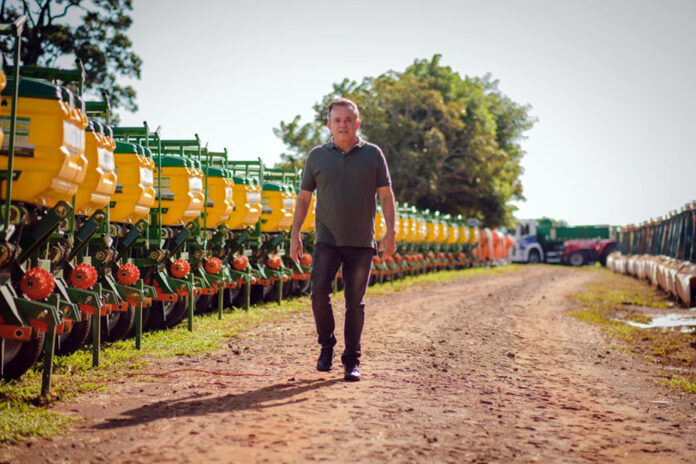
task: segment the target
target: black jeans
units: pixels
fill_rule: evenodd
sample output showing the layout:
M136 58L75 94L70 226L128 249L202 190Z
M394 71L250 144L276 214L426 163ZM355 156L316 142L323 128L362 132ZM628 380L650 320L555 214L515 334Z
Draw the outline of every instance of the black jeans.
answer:
M324 347L332 347L337 343L334 334L335 325L331 300L334 279L339 268L342 264L342 276L344 284L346 312L344 328L345 350L340 358L344 366L352 367L358 365L361 354L361 336L364 323L364 308L363 297L366 291L369 280L372 264L372 259L375 254L374 248L352 247L338 247L319 242L314 248L313 265L311 276L312 284L311 300L318 336L318 343Z

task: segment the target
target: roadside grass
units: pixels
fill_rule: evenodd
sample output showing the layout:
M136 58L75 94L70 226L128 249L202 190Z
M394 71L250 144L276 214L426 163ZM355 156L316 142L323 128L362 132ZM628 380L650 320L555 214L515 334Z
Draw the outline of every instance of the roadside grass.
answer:
M18 380L7 382L0 380L0 446L18 443L29 437L48 437L64 431L78 419L73 416L68 416L49 410L50 405L57 401L67 401L79 395L96 391L103 391L109 383L130 376L140 374L152 359L170 357L189 357L223 348L226 342L259 325L280 321L293 314L310 310L311 304L308 297L285 300L281 306L274 303L254 306L249 311L239 310L224 310L222 319L215 313L194 316L194 332L189 332L185 321L173 329L143 333L142 350L136 350L134 339L123 340L101 347L99 367L92 367L92 347L85 347L68 356L56 356L49 398L40 398L41 376L41 363L37 364ZM407 277L399 281L377 284L368 288L368 295L373 296L390 294L414 286L420 286L480 275L499 275L521 270L522 266L510 265L491 268L474 268L462 270L438 272ZM337 297L341 297L343 292L338 292Z
M621 341L623 350L632 352L664 367L675 367L688 370L687 377L673 377L658 379L660 383L692 393L696 393L696 337L694 333L687 333L667 328L642 328L630 325L629 321L633 322L648 323L653 319L644 312L650 312L651 308L662 310L672 307L674 312L680 312L664 293L654 288L646 282L602 268L591 268L598 276L582 291L570 296L577 303L578 308L570 313L573 317L602 327L605 332Z
M425 286L437 283L442 283L452 281L457 279L477 276L481 275L492 276L501 275L519 271L524 269L524 265L514 264L492 267L488 268L484 267L480 267L458 270L450 270L412 276L406 276L402 279L394 281L382 283L368 288L367 293L368 296L382 296L396 291L400 291L413 286Z

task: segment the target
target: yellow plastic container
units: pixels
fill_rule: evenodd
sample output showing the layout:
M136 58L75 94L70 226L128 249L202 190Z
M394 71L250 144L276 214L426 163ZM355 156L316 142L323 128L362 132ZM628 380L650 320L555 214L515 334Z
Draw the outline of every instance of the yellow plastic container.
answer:
M426 223L427 230L427 234L424 241L431 243L435 242L438 240L440 233L440 225L438 221L432 220L428 220Z
M1 68L0 70L0 92L5 89L7 83L7 79L5 74L3 70ZM1 126L0 127L0 146L2 146L4 139L4 133Z
M313 232L316 228L316 196L312 195L307 215L303 224L301 228L301 232Z
M457 242L459 244L465 244L469 243L469 228L465 226L460 226L459 229L459 236Z
M58 97L66 92L49 83L35 79L21 78L19 88L18 114L16 125L13 192L12 200L53 207L58 201L71 201L86 173L87 159L84 154L85 148L85 129L89 121L83 113ZM3 131L8 131L10 126L11 97L3 95L0 113ZM8 156L0 156L0 169L6 170L8 165ZM5 137L3 151L7 152L9 141Z
M292 219L294 208L294 202L293 197L284 186L272 183L265 183L261 195L262 214L261 215L261 232L279 232L285 230L290 230L292 223Z
M428 234L428 228L426 220L423 218L419 218L415 221L417 226L416 228L417 232L415 242L417 243L421 243L425 241Z
M402 228L402 220L399 216L398 213L395 217L395 240L398 242L402 241L404 236L404 232Z
M204 206L204 193L203 189L204 175L202 170L192 166L192 161L184 157L165 155L162 157L161 180L161 186L159 190L162 196L162 210L161 223L165 226L177 226L187 224L200 216ZM155 175L154 183L157 192L158 179Z
M447 241L449 233L449 229L447 224L446 221L442 220L440 221L439 222L439 231L436 242L439 243L443 244Z
M469 229L469 244L475 244L479 242L479 229L474 227L470 228Z
M229 220L234 208L233 194L234 182L231 176L221 169L212 167L208 169L208 199L207 216L205 220L205 227L210 228L215 228Z
M448 232L447 234L446 243L449 244L453 244L458 243L458 242L460 231L459 227L452 225L447 225Z
M101 129L88 131L86 135L85 155L88 161L85 177L77 192L75 200L75 210L77 214L91 215L95 210L105 208L109 205L112 195L116 192L117 178L115 170L114 157L115 141L108 134L104 134Z
M145 156L141 150L131 143L117 142L114 151L114 159L118 180L116 191L111 197L110 220L114 222L134 223L148 216L151 207L155 204L154 175L155 164L149 156Z
M234 207L227 224L230 229L243 229L249 227L255 226L261 215L261 189L252 179L248 178L234 177L233 196Z
M383 214L381 210L377 210L375 218L375 237L377 241L381 241L386 235L386 222L384 218Z

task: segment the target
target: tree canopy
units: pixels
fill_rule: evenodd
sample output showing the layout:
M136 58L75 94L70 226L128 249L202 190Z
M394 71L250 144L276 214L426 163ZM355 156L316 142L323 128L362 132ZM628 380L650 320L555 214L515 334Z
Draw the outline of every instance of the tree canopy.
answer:
M376 77L365 77L360 83L346 79L338 84L314 106L315 120L302 125L299 115L289 122L281 122L274 132L287 146L289 151L281 155L286 166L302 166L310 149L331 137L326 127L328 102L339 97L349 98L359 105L362 124L359 135L382 146L389 164L397 201L410 203L421 209L430 209L479 219L487 226L497 226L510 222L514 208L509 201L523 198L520 177L522 170L520 163L524 153L520 145L524 132L532 127L535 120L530 114L531 106L516 103L498 89L498 81L487 75L480 77L462 77L449 67L440 65L440 54L435 54L431 60L417 60L402 72L391 71Z
M18 16L24 14L28 18L22 40L21 63L26 66L54 66L63 58L79 58L83 63L86 75L85 87L93 91L106 90L114 108L121 107L131 111L136 110L136 91L130 86L118 84L119 77L140 78L142 59L131 50L132 43L126 34L132 23L129 13L132 9L132 0L3 0L0 4L0 22L7 23L14 21ZM14 46L13 38L0 37L0 48L9 57Z

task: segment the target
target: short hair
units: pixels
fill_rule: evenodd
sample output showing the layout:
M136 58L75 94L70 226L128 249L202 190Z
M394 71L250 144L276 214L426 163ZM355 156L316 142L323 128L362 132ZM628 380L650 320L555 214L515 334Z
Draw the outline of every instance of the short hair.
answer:
M327 117L330 123L330 117L332 109L337 106L344 106L350 108L354 111L356 115L356 119L359 119L360 115L359 114L359 109L356 103L346 98L339 98L334 100L329 104L328 113Z

